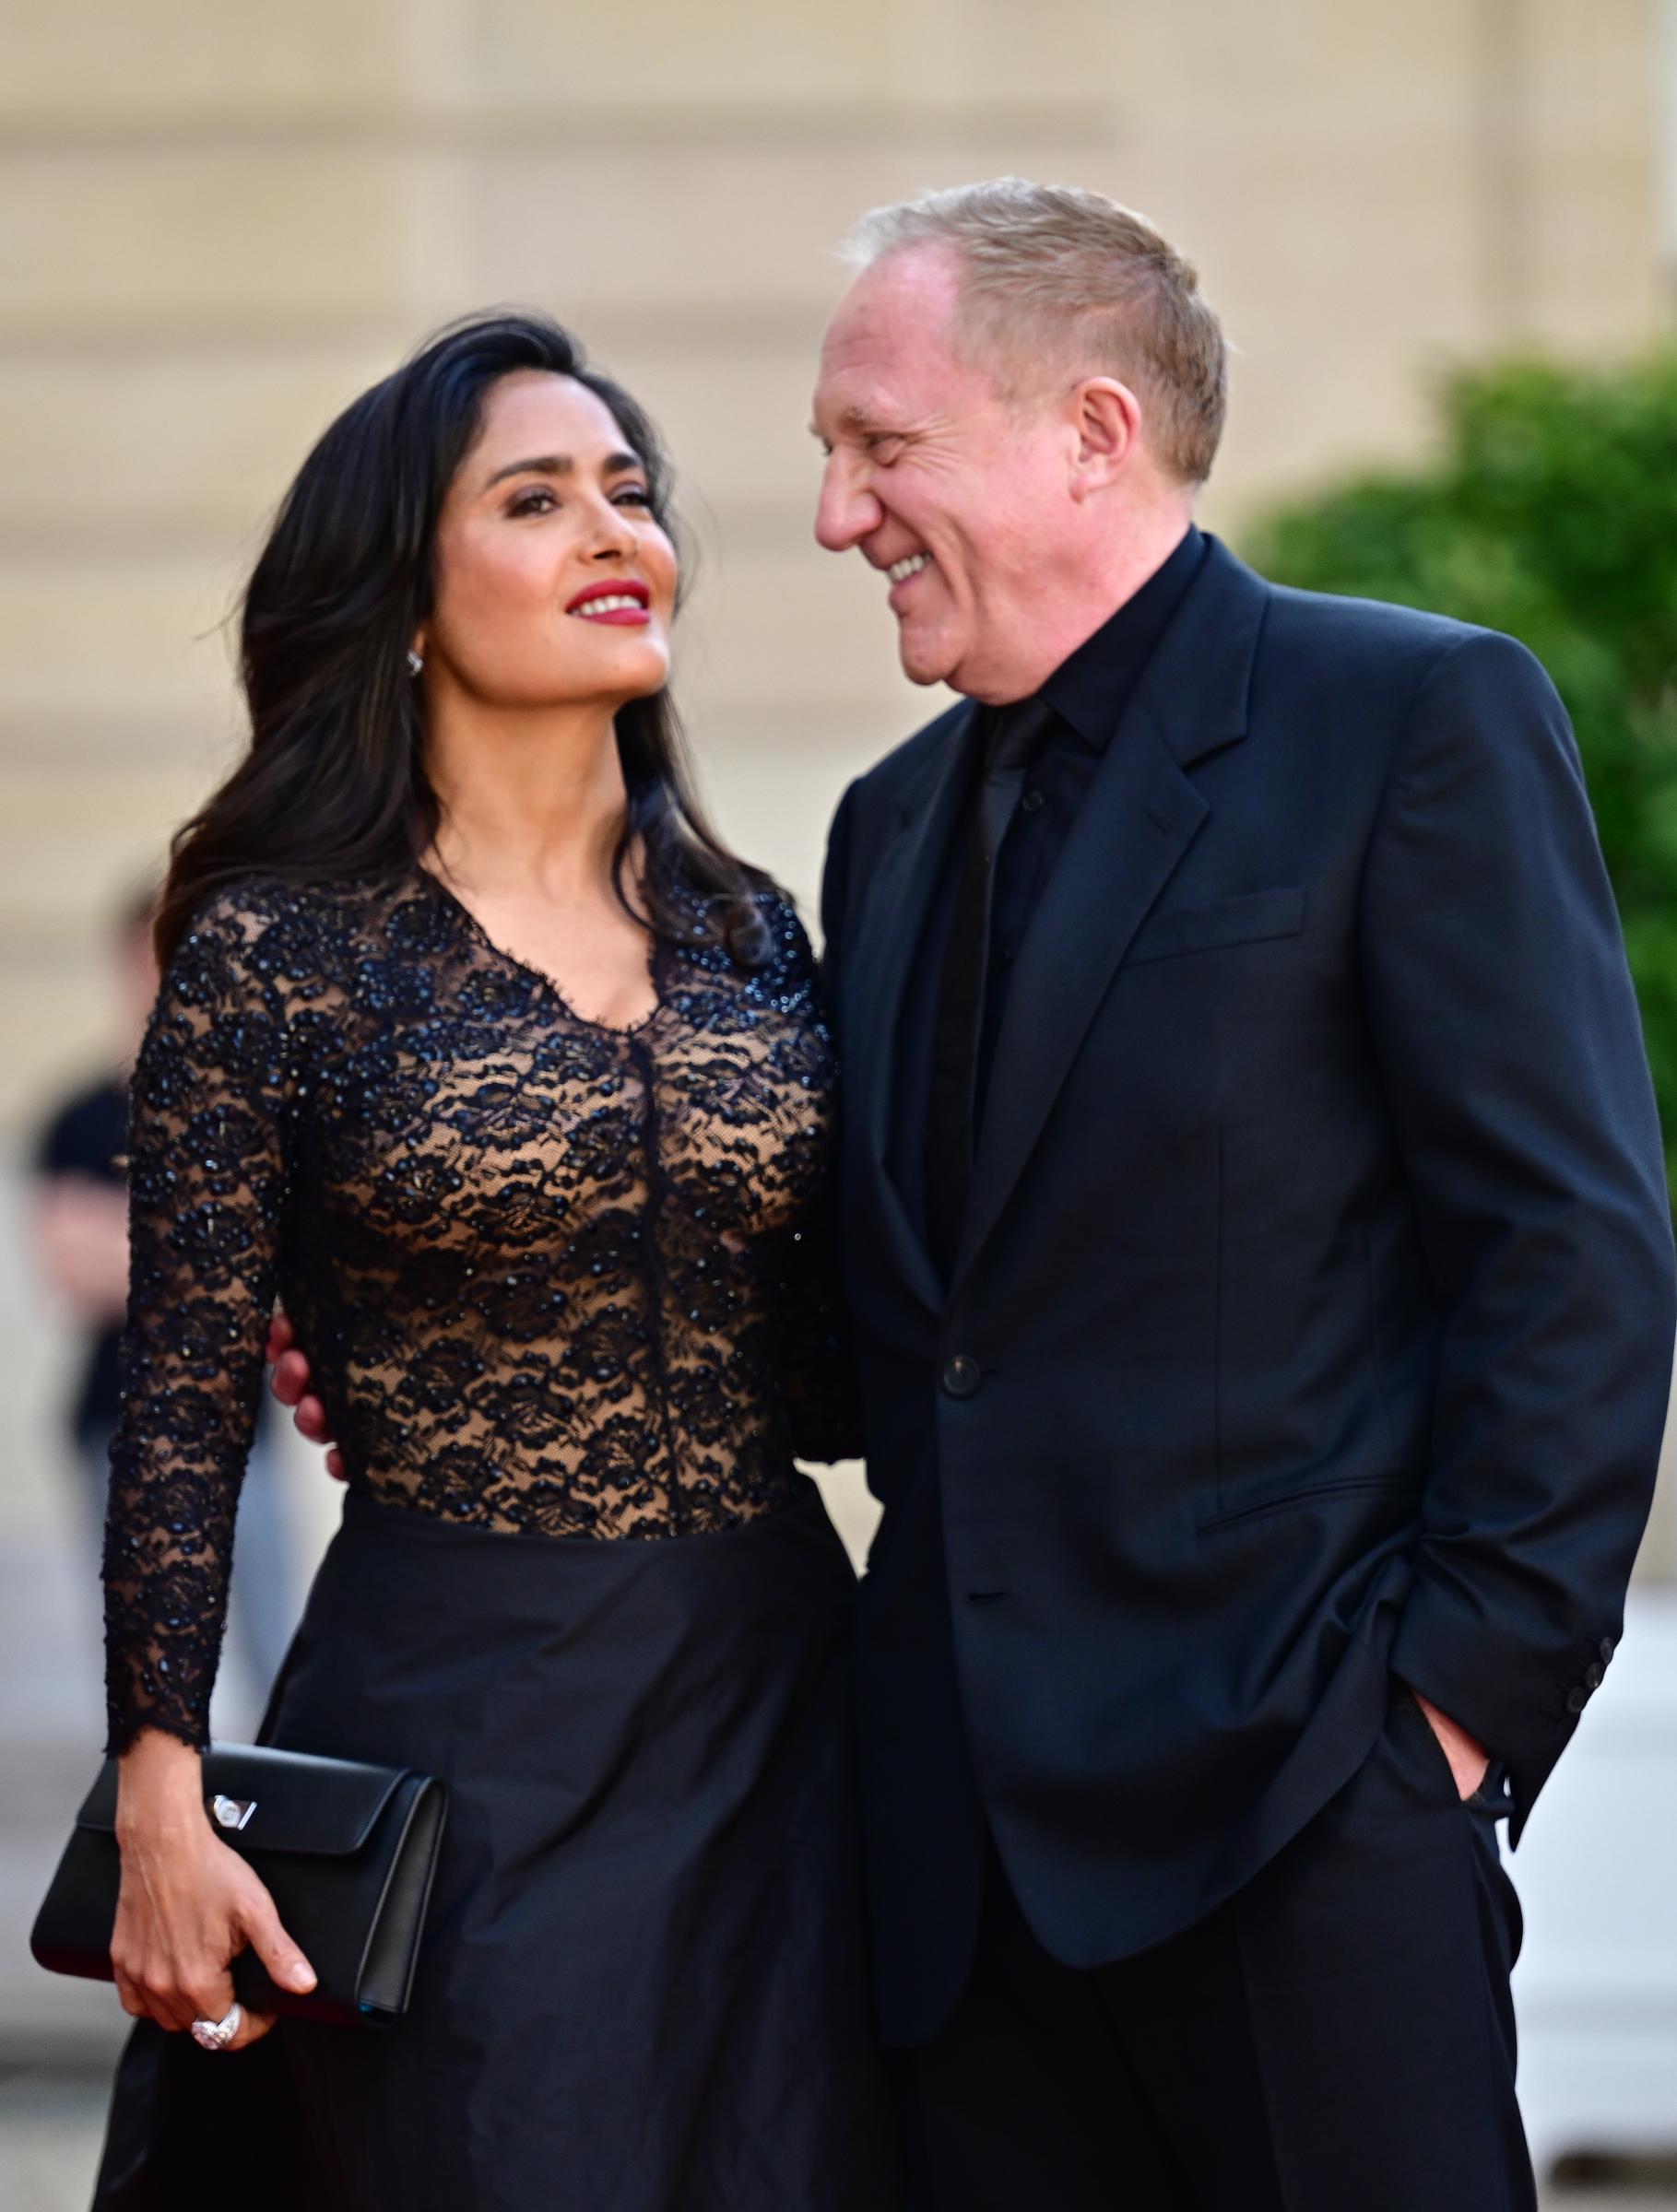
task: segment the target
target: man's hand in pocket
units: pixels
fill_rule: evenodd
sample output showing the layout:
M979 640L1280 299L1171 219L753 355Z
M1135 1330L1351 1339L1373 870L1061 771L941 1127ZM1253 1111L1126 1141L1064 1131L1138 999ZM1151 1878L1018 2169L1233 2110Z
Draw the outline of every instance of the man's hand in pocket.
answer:
M1478 1740L1416 1690L1412 1693L1447 1756L1460 1796L1464 1801L1473 1796L1482 1784L1490 1765L1489 1755Z

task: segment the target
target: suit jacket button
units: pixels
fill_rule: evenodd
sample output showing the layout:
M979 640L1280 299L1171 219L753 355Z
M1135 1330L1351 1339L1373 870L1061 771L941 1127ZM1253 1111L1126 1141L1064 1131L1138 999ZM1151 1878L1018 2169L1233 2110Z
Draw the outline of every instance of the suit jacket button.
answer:
M1603 1637L1599 1647L1600 1660L1604 1665L1610 1663L1614 1653L1615 1646L1613 1640L1610 1637Z
M1588 1700L1589 1691L1581 1686L1576 1686L1568 1692L1565 1701L1565 1708L1569 1714L1576 1716L1581 1713Z
M957 1399L966 1399L975 1394L981 1384L981 1371L977 1360L968 1355L957 1354L947 1360L941 1371L941 1385L946 1394Z
M1585 1670L1582 1678L1584 1686L1592 1692L1600 1687L1604 1677L1603 1665L1599 1662L1592 1662Z

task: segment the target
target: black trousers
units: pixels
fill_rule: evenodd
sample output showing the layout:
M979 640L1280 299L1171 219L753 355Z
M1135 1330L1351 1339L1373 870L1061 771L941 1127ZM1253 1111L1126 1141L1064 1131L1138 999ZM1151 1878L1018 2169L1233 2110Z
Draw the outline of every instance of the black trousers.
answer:
M1401 1691L1367 1760L1346 1786L1259 1877L1200 1924L1142 1956L1084 1972L1057 1964L1031 1935L992 1852L974 1972L955 2015L927 2046L899 2054L899 2079L919 2212L1535 2212L1535 2190L1515 2095L1515 2031L1508 1980L1521 1935L1518 1907L1499 1857L1492 1809L1460 1804L1447 1762L1418 1705Z

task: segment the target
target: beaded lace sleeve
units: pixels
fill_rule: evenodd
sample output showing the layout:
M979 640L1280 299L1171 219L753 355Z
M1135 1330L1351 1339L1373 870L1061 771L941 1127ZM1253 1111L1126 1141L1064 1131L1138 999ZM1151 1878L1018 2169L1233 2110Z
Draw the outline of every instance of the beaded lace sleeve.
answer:
M285 1182L285 1131L290 1090L280 989L264 944L271 916L261 893L228 892L205 910L170 963L138 1059L131 1090L129 1159L131 1242L129 1302L123 1343L123 1409L113 1443L104 1559L109 1749L120 1754L148 1726L203 1747L224 1618L236 1507L262 1382L264 1343L274 1296Z

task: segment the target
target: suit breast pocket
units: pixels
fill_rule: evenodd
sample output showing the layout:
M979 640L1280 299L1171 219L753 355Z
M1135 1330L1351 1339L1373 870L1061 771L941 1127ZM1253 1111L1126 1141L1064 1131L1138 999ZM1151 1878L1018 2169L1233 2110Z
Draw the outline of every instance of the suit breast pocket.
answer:
M1301 886L1267 890L1178 910L1156 917L1140 930L1127 956L1125 966L1296 935L1302 931L1306 911L1306 892Z

